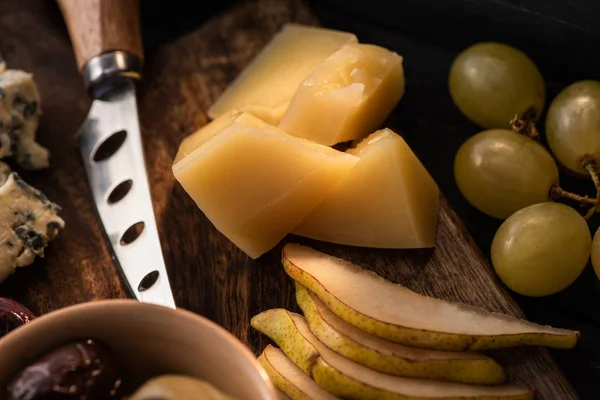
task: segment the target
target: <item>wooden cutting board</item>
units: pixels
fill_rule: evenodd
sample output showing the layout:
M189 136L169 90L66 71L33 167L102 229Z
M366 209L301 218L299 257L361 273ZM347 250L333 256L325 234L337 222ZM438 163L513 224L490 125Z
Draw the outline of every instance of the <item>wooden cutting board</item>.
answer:
M303 2L290 0L258 0L240 5L211 19L199 29L148 54L144 83L139 92L139 110L157 221L177 306L199 313L222 325L259 354L269 340L250 329L249 322L252 316L268 308L281 307L297 310L291 280L286 277L280 262L281 245L256 261L249 259L216 230L173 178L171 164L181 138L207 123L205 111L228 84L286 22L318 23ZM68 37L52 2L29 0L5 0L0 3L0 48L10 67L24 69L34 73L43 97L43 116L38 139L52 151L52 169L23 176L63 207L66 229L48 250L47 257L28 268L24 268L0 286L0 295L16 298L39 314L77 303L102 299L128 297L127 290L112 262L96 216L73 135L86 114L89 103L76 70ZM436 249L407 251L352 248L308 241L295 237L286 238L352 261L423 294L458 301L521 317L522 313L499 283L488 263L446 201L441 201ZM547 351L540 348L516 348L492 353L507 368L511 380L536 388L543 399L576 399L576 395Z

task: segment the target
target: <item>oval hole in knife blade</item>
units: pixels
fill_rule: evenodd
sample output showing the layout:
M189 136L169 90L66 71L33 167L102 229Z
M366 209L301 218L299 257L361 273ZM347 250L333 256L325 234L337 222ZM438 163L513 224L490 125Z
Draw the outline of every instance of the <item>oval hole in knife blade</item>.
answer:
M120 242L121 245L127 245L133 242L141 235L143 231L145 226L144 222L141 221L136 223L131 226L125 231L121 237Z
M132 187L133 183L132 179L127 179L120 183L115 187L111 191L107 198L107 204L114 204L120 201L128 194Z
M159 277L159 273L156 269L146 275L140 282L138 286L138 291L143 292L151 288L157 281Z
M92 160L95 162L101 162L107 160L117 152L124 142L127 136L127 131L121 130L114 133L107 138L97 147L93 153Z

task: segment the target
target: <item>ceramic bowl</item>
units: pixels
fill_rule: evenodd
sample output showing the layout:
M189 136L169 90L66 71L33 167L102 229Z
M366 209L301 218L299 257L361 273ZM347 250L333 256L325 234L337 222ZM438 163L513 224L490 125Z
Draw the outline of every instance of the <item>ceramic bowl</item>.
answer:
M10 376L48 352L67 342L80 339L94 339L105 342L125 370L124 383L129 382L131 387L136 387L151 377L166 373L179 373L204 379L239 400L277 400L277 394L264 371L248 348L223 328L204 318L191 312L142 303L132 300L107 300L80 304L49 313L12 332L0 340L0 393Z

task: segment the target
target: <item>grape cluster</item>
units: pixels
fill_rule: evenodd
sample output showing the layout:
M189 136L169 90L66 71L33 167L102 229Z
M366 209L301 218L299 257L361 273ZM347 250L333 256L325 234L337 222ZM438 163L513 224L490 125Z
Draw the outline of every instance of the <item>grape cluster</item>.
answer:
M454 162L455 179L462 194L475 208L493 217L505 220L494 236L491 253L492 263L501 280L515 292L529 296L545 296L565 289L581 274L590 257L596 273L600 278L600 229L592 240L587 220L600 210L600 182L597 169L600 164L600 82L590 80L577 82L564 89L551 103L545 123L545 133L550 152L540 143L536 123L543 111L546 94L544 80L536 65L523 52L504 44L488 42L476 44L462 51L455 59L450 69L449 87L452 100L465 116L485 130L469 138L459 149ZM582 196L560 188L557 162L573 174L592 178L596 188L596 197ZM556 200L573 199L587 208L585 215Z

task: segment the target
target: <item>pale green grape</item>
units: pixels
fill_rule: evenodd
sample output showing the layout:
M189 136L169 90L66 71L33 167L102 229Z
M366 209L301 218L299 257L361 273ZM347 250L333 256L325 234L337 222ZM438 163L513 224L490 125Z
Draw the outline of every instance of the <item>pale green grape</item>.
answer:
M560 163L570 170L582 174L587 174L580 161L587 156L600 163L600 82L588 80L574 83L563 90L553 101L549 109L546 121L546 134L548 143L552 151Z
M462 51L455 59L450 70L449 81L450 93L454 102L464 115L478 125L485 128L509 128L510 122L517 114L522 115L527 112L531 112L533 119L537 120L542 112L545 100L545 86L542 76L535 64L521 51L504 44L489 42L476 44Z
M491 216L503 219L508 217L516 211L532 204L549 201L549 194L551 187L559 182L558 170L553 159L547 150L537 142L523 135L507 130L499 129L484 131L468 139L460 148L456 156L454 166L455 179L461 192L474 207Z
M559 292L569 286L582 272L590 256L591 246L591 235L586 221L576 210L563 204L548 202L533 205L516 212L505 221L496 233L492 243L491 256L493 265L500 279L512 290L525 296L544 296Z
M600 279L600 227L596 232L593 238L591 253L591 262L595 272Z

